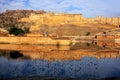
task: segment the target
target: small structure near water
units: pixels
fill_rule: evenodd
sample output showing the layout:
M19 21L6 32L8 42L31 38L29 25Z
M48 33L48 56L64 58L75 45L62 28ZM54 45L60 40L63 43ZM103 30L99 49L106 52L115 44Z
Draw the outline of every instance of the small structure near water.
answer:
M118 29L110 30L112 31L108 31L101 33L100 33L95 36L95 40L110 40L115 41L116 39L120 39L120 29L116 28Z

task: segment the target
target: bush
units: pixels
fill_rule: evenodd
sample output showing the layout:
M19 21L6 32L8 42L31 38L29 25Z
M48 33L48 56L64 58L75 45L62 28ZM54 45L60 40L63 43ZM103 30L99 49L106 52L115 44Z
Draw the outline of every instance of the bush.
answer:
M88 32L87 31L86 36L89 36L90 34L90 32Z
M9 34L14 34L16 36L20 34L25 34L25 32L21 29L16 27L12 27L11 29L10 27Z

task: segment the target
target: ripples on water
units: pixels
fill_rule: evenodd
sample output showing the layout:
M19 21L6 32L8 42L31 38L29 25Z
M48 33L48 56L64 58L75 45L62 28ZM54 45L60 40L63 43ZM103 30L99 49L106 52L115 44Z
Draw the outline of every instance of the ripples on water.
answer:
M55 47L47 47L49 46L44 47L40 47L38 46L35 48L35 46L28 46L22 45L21 47L16 45L2 44L0 45L1 49L0 54L0 78L5 78L22 77L41 76L51 77L74 78L97 78L116 77L120 77L120 60L119 53L120 55L119 48L119 44L113 47L114 46L106 45L105 46L99 45L83 44L80 43L70 48L59 48L59 50ZM23 51L22 46L24 46L24 50ZM43 50L43 48L46 49L48 50ZM11 46L12 46L12 48L8 47ZM34 48L34 49L30 49L30 48ZM41 48L42 50L42 51L40 50ZM71 49L73 50L68 50Z

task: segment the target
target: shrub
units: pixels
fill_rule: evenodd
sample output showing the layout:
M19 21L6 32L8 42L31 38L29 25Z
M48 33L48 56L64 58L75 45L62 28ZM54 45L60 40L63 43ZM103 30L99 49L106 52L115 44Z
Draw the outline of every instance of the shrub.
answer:
M16 36L20 34L24 34L25 32L21 29L14 26L15 27L10 28L9 33L10 34L14 34Z
M90 32L88 32L87 31L86 36L89 36L90 34Z

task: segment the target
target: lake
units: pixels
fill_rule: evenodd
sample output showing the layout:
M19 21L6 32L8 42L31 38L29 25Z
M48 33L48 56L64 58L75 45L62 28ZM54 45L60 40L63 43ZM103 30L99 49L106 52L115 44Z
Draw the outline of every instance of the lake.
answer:
M75 44L71 46L54 46L46 45L48 46L38 45L27 45L7 44L0 44L0 78L5 79L13 78L26 77L51 77L56 78L54 77L61 78L73 78L80 79L78 78L93 79L111 78L116 77L114 78L119 78L120 76L120 45L119 43L109 42L105 42L100 41L96 42L86 42L82 43L80 42Z

